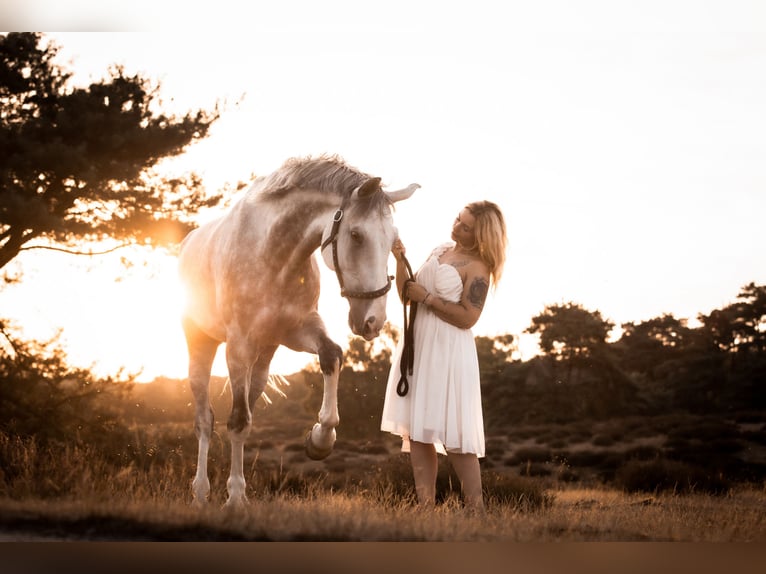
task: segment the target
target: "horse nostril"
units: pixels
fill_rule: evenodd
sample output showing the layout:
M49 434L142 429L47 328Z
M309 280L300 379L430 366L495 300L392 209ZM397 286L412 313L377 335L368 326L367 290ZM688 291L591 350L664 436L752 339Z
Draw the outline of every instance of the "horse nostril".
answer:
M372 335L377 335L376 322L376 317L371 315L365 322L363 332L364 336L374 334Z

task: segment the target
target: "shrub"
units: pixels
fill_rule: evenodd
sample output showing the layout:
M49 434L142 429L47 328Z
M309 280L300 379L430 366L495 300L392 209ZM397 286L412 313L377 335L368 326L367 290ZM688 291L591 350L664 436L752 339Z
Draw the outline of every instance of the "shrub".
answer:
M508 466L528 462L546 462L551 460L552 454L550 449L543 447L533 447L522 447L515 450L505 461Z
M615 439L611 435L607 434L599 434L592 438L592 443L596 446L611 446L615 443Z
M660 457L662 453L661 449L650 445L642 445L630 448L625 451L624 455L627 460L637 459L638 460L651 460Z
M710 474L700 468L682 462L664 459L656 459L651 461L633 460L627 462L617 469L615 476L615 484L628 492L649 492L672 491L676 493L688 493L699 491L716 494L726 493L730 487L729 482L719 475Z
M562 456L571 466L578 467L591 467L600 465L607 459L608 453L601 451L584 450L582 451L576 451Z
M506 453L507 449L507 444L505 440L493 438L489 438L486 442L486 453L487 457L493 457L497 458L502 457Z
M551 469L544 463L533 463L529 461L528 462L520 466L519 471L521 475L530 477L534 476L539 477L550 476L552 473Z
M669 438L680 438L696 440L706 442L723 439L736 439L739 435L738 428L732 423L716 418L701 418L688 421L673 428L668 431Z
M580 480L580 476L577 472L567 465L563 464L559 466L556 477L560 481L566 483L577 482Z
M497 505L509 506L521 510L535 510L549 507L553 501L552 495L546 493L538 482L524 477L510 476L492 471L482 473L482 482L484 498L488 506Z
M13 328L0 318L0 432L24 438L33 437L39 446L76 440L81 444L104 446L114 435L121 435L125 441L125 429L119 414L114 405L132 389L132 378L121 373L112 377L98 378L86 369L71 366L59 341L60 334L47 341L25 341L15 337Z

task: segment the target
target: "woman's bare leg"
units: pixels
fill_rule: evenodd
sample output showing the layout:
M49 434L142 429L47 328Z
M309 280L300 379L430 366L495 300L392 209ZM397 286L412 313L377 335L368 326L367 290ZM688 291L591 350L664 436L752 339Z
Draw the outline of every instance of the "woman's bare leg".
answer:
M422 443L414 441L410 441L410 455L415 483L416 492L419 504L423 506L433 507L435 504L435 499L436 481L438 469L438 462L436 450L433 444Z
M477 456L471 453L448 453L448 458L460 481L464 500L466 507L475 510L483 511L484 507L482 492L481 474L479 462Z

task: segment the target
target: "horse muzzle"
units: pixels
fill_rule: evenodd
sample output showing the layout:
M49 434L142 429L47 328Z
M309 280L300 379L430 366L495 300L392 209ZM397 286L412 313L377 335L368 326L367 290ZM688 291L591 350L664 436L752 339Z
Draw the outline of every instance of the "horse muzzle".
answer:
M363 337L365 340L370 341L379 335L386 321L385 296L379 299L372 301L360 301L350 300L349 323L351 330L355 335Z

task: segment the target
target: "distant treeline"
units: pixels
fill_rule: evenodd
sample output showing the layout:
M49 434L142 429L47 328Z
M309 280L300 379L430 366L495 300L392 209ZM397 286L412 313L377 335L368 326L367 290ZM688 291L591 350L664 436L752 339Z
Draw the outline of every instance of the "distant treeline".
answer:
M541 354L527 361L517 359L515 335L476 338L481 372L485 422L489 434L521 424L561 423L629 416L653 416L679 412L707 415L763 415L766 404L766 287L751 283L743 287L734 303L697 318L700 326L690 327L686 321L668 314L639 323L623 323L619 340L607 341L614 324L576 303L550 305L534 318L526 332L539 335ZM0 322L4 345L0 346L0 431L43 440L65 436L93 440L123 427L126 422L166 421L191 425L193 408L191 395L184 381L160 381L147 385L131 385L126 374L97 379L88 370L70 367L58 343L16 340L9 325ZM391 366L391 351L399 334L390 326L379 341L350 340L339 383L339 405L345 438L377 437L387 377ZM285 399L272 392L273 405L260 400L255 422L288 417L313 421L321 403L322 377L317 368L308 367L290 377ZM231 404L228 392L222 392L224 379L214 379L212 395L218 421L225 421Z
M687 321L667 314L643 322L622 324L622 334L618 340L607 343L607 336L614 326L599 315L574 304L551 305L534 318L528 332L540 334L542 355L526 362L507 362L507 345L490 340L479 340L485 409L490 423L529 421L563 422L584 418L602 419L622 415L657 415L677 411L722 415L749 410L762 412L766 404L766 286L750 283L742 288L734 303L697 317L700 326L690 327Z
M742 288L734 303L697 317L699 325L691 328L686 320L667 314L638 323L622 323L620 339L609 342L609 335L615 325L601 317L600 312L588 310L575 303L550 305L534 318L526 332L539 335L541 354L527 361L516 360L516 336L476 337L481 373L485 422L490 431L519 423L562 423L585 419L603 420L612 417L639 415L652 416L681 411L699 414L763 413L766 405L766 286L750 283ZM374 345L354 339L347 354L347 367L342 371L339 396L345 426L350 425L349 417L361 416L354 422L360 430L376 430L377 418L370 419L370 412L379 415L390 365L390 346L370 357ZM321 377L316 373L315 388L317 395L321 388ZM387 335L396 340L397 333L389 331Z

